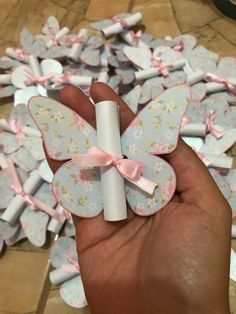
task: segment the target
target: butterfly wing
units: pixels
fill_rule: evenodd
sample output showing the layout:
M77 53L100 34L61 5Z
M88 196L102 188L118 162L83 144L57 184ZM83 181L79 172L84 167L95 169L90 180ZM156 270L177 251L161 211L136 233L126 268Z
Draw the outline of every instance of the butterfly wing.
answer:
M97 139L96 132L88 123L72 110L65 106L51 99L43 97L35 97L30 100L29 105L30 111L42 134L48 155L55 160L69 160L75 153L85 154L90 147L97 145ZM93 217L99 214L102 209L100 174L99 169L81 169L76 165L74 165L69 161L59 168L54 177L53 184L53 191L56 198L61 205L72 213L81 217Z
M51 263L54 268L59 268L63 265L68 263L68 253L69 251L72 259L73 260L77 260L76 244L75 240L69 237L59 237L53 244L50 251L50 257Z
M77 276L63 283L60 289L60 293L63 300L69 305L76 308L81 308L86 307L87 303L83 286L82 280L80 276Z
M177 144L180 124L190 98L189 88L185 86L178 86L165 91L154 101L150 102L137 116L122 136L122 152L130 159L142 163L144 166L143 176L148 179L154 181L157 186L152 196L141 190L131 183L127 182L126 186L127 192L127 199L132 209L137 213L141 215L151 215L167 204L174 194L176 185L176 179L174 171L168 163L159 157L153 155L156 154L167 154L174 150Z

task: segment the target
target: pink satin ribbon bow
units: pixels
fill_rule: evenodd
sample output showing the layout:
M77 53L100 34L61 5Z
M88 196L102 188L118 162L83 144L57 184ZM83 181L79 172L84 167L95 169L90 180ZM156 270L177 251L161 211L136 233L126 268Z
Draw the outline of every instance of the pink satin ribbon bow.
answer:
M123 28L125 28L129 26L129 25L125 19L118 16L114 16L112 19L113 22L116 23L120 23Z
M23 59L24 60L29 57L30 54L25 51L24 49L20 48L16 48L15 51L19 58Z
M75 273L80 273L80 268L78 263L77 260L73 259L71 249L69 249L67 254L68 254L67 260L68 262L67 264L63 264L61 269L63 270L61 271Z
M182 38L178 37L180 38L176 38L178 39L176 40L174 45L173 48L175 51L182 51L184 47L183 41Z
M235 95L236 95L236 84L233 83L226 79L220 77L216 75L209 73L207 73L204 78L207 82L216 82L214 83L224 84L227 89Z
M72 157L72 163L78 165L82 167L101 167L114 165L116 168L123 177L146 192L152 195L157 184L156 183L145 178L141 176L143 170L143 166L138 162L127 159L117 156L112 155L108 153L97 147L92 147L88 150L88 154L77 154Z
M161 58L159 57L152 57L152 63L155 68L165 77L169 76L169 70L168 68L169 64L167 64L163 63Z
M181 128L182 128L188 124L190 124L192 122L191 119L184 115L181 121Z
M66 39L66 44L71 45L73 45L77 43L83 43L85 41L86 37L82 35L83 36L78 36Z
M10 120L9 125L11 129L16 135L16 136L18 143L21 143L24 138L25 138L25 134L22 126L19 121L18 121L14 119L15 120Z
M132 31L131 32L131 36L132 42L134 46L137 46L142 35L142 31L140 30L136 32L136 33Z
M54 83L53 86L55 87L60 86L64 84L70 83L70 81L72 77L72 76L76 75L76 71L72 71L74 70L70 71L69 71L63 74L57 78L54 79Z
M216 138L218 139L222 137L223 133L217 129L216 125L215 124L216 112L212 111L211 111L209 116L206 121L207 128L210 133Z
M65 217L57 212L48 205L43 202L43 201L36 197L31 196L30 194L25 192L22 185L20 181L15 167L14 164L10 158L7 159L8 168L7 168L12 178L13 182L11 186L14 190L16 194L21 196L28 205L33 209L39 208L41 210L45 212L57 220L61 223L65 222Z
M47 87L49 82L49 80L53 78L53 75L49 74L51 75L40 76L38 77L34 76L30 73L26 73L27 77L27 80L24 81L25 85L27 86L35 84L39 84L45 87Z

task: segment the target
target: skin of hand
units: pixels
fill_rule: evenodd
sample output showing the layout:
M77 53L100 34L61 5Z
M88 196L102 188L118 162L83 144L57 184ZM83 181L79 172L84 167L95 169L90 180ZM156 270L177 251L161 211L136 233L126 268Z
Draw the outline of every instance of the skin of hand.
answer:
M230 314L228 297L231 229L231 209L211 177L207 169L190 147L180 140L175 151L163 157L174 167L177 178L177 191L173 200L155 215L148 217L137 216L130 211L129 220L117 222L104 222L103 214L91 219L84 219L73 216L77 234L77 247L82 278L86 295L90 309L93 314L154 314ZM76 87L69 86L61 91L60 98L62 103L74 110L95 127L95 112L94 107L84 94ZM95 103L104 100L112 100L117 102L120 107L121 121L121 133L128 126L134 117L133 113L113 90L103 83L94 83L91 88L91 96ZM62 163L52 160L47 156L51 168L55 172Z

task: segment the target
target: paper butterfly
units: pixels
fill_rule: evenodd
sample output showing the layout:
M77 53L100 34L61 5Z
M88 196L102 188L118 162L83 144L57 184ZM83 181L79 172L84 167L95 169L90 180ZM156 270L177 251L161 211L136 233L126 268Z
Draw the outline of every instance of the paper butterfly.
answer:
M140 163L144 166L143 176L155 182L157 186L152 196L148 194L129 182L125 181L127 200L133 211L141 215L150 215L158 211L169 202L175 192L176 180L174 171L170 165L160 157L154 156L154 154L167 154L174 150L177 144L180 123L190 98L189 88L185 86L180 86L165 91L155 100L151 102L139 113L126 130L121 137L122 152L127 158ZM97 145L97 135L94 129L76 113L63 105L51 99L40 97L33 97L29 103L29 109L42 134L48 155L55 160L68 161L59 168L55 175L53 183L53 191L60 204L74 214L83 217L92 217L97 215L102 211L103 205L101 195L100 173L98 168L85 169L73 164L70 159L77 154L86 154L89 148Z

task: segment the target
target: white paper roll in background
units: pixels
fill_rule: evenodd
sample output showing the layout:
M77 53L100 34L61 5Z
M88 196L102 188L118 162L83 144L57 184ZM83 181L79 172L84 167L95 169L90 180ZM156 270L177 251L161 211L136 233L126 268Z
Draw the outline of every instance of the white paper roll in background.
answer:
M157 76L162 74L161 73L158 69L158 68L153 67L153 68L146 69L138 71L134 73L136 81L137 80L143 80ZM183 59L179 59L181 60L178 60L171 62L171 66L170 67L168 63L164 63L162 64L166 65L169 71L174 71L178 69L183 68L185 64L185 60Z
M187 79L186 81L189 85L193 85L199 82L204 78L205 74L202 70L197 70L199 71L196 71L187 75Z
M48 230L53 233L58 234L60 231L65 221L64 222L60 222L56 219L52 217L49 222L47 229ZM64 211L63 207L58 204L55 210L60 214L63 214L63 209ZM66 221L66 218L65 219Z
M42 73L40 64L37 57L33 55L30 55L29 58L29 65L30 65L33 76L38 77L42 76Z
M57 40L58 40L62 37L69 33L70 31L68 27L63 27L60 31L56 33L55 38ZM47 48L50 48L55 45L55 43L51 38L47 43Z
M195 123L189 123L180 129L180 135L183 136L188 136L205 137L205 136L207 132L207 126L205 124Z
M103 71L99 73L98 80L97 81L105 83L108 83L109 77L108 73L104 71Z
M82 28L79 32L78 35L79 38L83 38L84 39L80 42L73 44L73 45L68 55L67 59L68 63L74 63L78 62L83 48L86 43L87 42L89 37L89 33L87 29Z
M104 37L107 38L116 34L120 33L124 28L119 21L105 28L101 31ZM130 27L136 24L142 20L142 15L140 12L136 12L138 13L133 14L130 16L126 18L123 18L123 20L127 23L127 27Z
M22 212L26 205L24 198L20 195L16 195L10 202L7 208L1 217L1 219L10 223L10 224L14 224ZM24 192L31 195L35 192L42 182L43 181L39 174L40 173L36 170L35 170L30 173L30 174L23 186Z
M104 211L104 216L105 220L110 221L116 221L128 218L127 217L127 211L125 190L124 183L124 178L120 174L117 169L113 166L106 167L101 167L101 177L102 191ZM98 140L98 146L105 151L113 155L122 157L120 139L120 133L118 113L118 108L116 103L112 101L103 101L95 104L96 117L96 121Z
M212 167L224 169L232 169L233 163L233 158L229 156L219 155L205 154L204 152L204 155L209 162Z
M73 85L80 86L90 86L92 84L93 80L93 78L88 76L73 75L70 79L70 83Z
M28 56L24 58L21 58L17 52L16 52L14 48L8 47L5 51L6 55L12 58L17 60L26 62L28 63L29 56L28 58Z
M1 74L0 77L0 84L3 85L7 85L11 84L11 74Z
M77 276L78 276L79 272L78 273L70 272L65 271L60 268L58 268L49 273L49 276L50 280L53 285L58 285L64 282Z
M235 238L236 240L236 225L232 225L231 234L232 238Z

